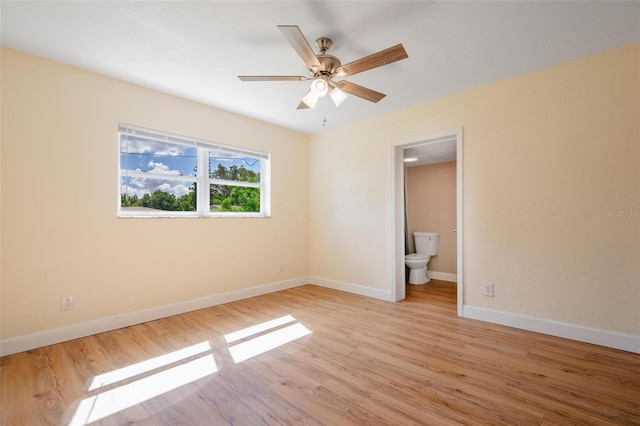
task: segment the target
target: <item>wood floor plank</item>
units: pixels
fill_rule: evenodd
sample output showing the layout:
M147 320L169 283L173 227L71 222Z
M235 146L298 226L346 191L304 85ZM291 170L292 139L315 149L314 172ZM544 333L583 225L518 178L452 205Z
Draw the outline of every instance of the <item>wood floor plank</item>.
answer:
M449 425L640 425L640 355L457 317L455 284L434 280L425 286L408 286L406 301L391 303L309 285L217 306L6 357L0 358L0 424L7 426L81 424L81 414L97 425ZM228 342L230 334L278 319L279 323ZM242 346L251 349L254 343L266 341L269 349L258 348L239 361L232 352ZM309 331L289 340L286 333L303 328ZM285 338L285 343L271 342L277 336Z

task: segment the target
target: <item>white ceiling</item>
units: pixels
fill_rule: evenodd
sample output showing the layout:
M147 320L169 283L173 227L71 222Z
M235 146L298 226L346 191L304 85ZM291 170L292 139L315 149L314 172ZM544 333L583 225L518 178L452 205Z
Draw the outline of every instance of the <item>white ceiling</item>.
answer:
M0 1L1 44L13 48L310 134L323 131L323 117L327 117L326 129L400 109L513 76L640 40L640 2L634 1L409 1L122 1ZM277 29L278 24L299 26L313 48L315 39L325 35L335 43L329 52L347 63L399 43L404 45L410 58L353 76L348 80L387 94L377 105L351 95L338 109L330 102L320 102L315 110L295 110L310 82L240 82L236 75L307 75L305 65Z
M456 161L457 147L457 139L455 135L442 137L434 138L420 142L416 142L413 146L409 147L403 149L403 158L415 158L417 161L407 162L403 163L405 167L412 167Z

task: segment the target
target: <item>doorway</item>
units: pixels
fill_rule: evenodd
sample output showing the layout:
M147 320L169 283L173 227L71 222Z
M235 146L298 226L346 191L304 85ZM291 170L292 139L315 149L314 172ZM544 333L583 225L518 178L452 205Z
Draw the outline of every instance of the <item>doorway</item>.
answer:
M403 158L406 149L429 145L433 145L447 141L455 140L456 176L456 254L457 312L458 316L463 316L463 212L463 158L462 139L463 135L462 127L418 136L392 142L392 203L393 207L392 232L392 284L391 295L392 301L398 301L404 299L406 295L405 270L405 203L404 196L405 174Z

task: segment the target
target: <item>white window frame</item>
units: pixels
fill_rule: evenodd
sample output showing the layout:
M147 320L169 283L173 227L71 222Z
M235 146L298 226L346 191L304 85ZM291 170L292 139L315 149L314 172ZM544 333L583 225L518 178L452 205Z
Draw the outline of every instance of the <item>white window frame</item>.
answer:
M164 132L127 124L120 123L118 130L118 160L117 213L118 217L258 217L270 217L270 154L265 152L242 148ZM162 174L151 174L147 172L123 169L121 164L120 139L123 134L147 138L156 141L182 145L197 148L197 176L182 176ZM155 210L151 212L126 210L121 208L121 200L122 178L125 176L141 177L150 179L155 178L179 182L189 181L197 183L196 204L197 211L169 211ZM260 183L209 178L209 154L214 151L256 159L260 159ZM243 187L260 188L260 212L228 212L210 211L210 184Z

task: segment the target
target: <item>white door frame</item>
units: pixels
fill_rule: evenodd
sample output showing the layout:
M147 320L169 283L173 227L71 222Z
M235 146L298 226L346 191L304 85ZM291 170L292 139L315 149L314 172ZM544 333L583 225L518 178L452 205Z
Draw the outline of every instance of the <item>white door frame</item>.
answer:
M391 197L392 209L392 274L391 301L396 302L405 298L406 293L405 284L405 272L404 249L405 245L404 232L404 218L405 214L404 195L404 178L403 149L425 144L434 139L449 136L456 136L456 161L457 239L457 316L463 316L463 288L463 206L463 129L460 127L443 131L431 133L397 141L391 142L392 176L392 193Z

